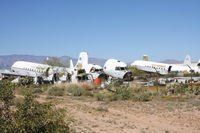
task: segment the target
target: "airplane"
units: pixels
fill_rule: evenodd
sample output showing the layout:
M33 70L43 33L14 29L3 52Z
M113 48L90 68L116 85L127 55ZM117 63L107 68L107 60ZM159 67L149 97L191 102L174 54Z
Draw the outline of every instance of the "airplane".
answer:
M105 74L109 75L111 78L123 81L132 81L133 79L132 74L128 69L127 64L118 60L114 59L110 59L106 61L104 66L103 68L103 72L104 70Z
M136 60L138 61L134 61L131 65L131 66L135 67L140 70L148 72L157 73L162 74L160 75L164 75L169 74L167 73L171 71L171 66L169 64L154 62L150 61Z
M94 64L89 64L88 61L88 53L86 52L81 52L79 55L79 57L77 63L73 69L76 71L77 70L81 71L80 70L86 71L84 72L88 75L88 79L90 79L93 83L95 80L104 79L102 80L106 79L106 76L104 72L103 73L103 68L101 66ZM70 66L73 66L73 63L71 59L70 64Z
M172 67L171 71L174 72L174 71L177 72L175 71L186 73L200 73L200 66L199 68L200 64L200 59L198 63L193 63L191 62L191 58L188 54L185 58L184 63L182 64L172 64L173 67Z
M191 64L191 60L190 56L186 56L185 61L184 59L184 64L172 64L162 63L154 62L146 60L139 60L135 61L130 65L133 66L140 70L148 72L157 73L161 75L167 75L167 74L172 72L177 73L189 73L196 72L194 73L198 72L199 74L200 70L197 66L192 66ZM198 65L200 65L199 63Z
M41 84L45 82L49 82L53 83L59 80L59 78L57 74L53 69L51 66L43 64L36 63L24 61L17 61L11 66L11 70L0 70L0 74L2 75L2 79L8 77L12 76L21 77L30 77L34 78L35 85L36 84Z

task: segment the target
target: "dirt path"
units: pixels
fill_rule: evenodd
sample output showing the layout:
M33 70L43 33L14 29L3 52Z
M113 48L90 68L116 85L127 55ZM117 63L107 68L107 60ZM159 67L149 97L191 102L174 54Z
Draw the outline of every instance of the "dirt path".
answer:
M95 101L94 99L85 97L74 97L67 96L61 97L56 99L57 106L66 109L71 116L75 119L73 126L77 132L82 133L135 133L133 132L140 133L200 133L200 111L199 111L193 107L190 107L183 103L178 103L161 101L139 102L125 101L107 102L103 102Z

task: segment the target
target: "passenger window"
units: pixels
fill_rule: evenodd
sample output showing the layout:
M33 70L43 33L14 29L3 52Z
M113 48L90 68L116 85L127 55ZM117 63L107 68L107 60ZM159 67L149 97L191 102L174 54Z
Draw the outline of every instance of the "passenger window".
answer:
M120 70L120 67L116 67L115 70Z
M121 67L121 70L125 70L125 68L123 67Z

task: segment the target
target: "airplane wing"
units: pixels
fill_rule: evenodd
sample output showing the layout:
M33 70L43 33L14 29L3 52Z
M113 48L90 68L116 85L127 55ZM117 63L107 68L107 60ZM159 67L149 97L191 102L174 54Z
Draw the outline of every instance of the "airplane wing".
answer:
M18 73L20 72L16 72L9 70L0 70L0 74L2 75L9 76L21 76L25 77L26 76L31 77L35 77L36 75L37 74L34 75L28 72L22 72Z

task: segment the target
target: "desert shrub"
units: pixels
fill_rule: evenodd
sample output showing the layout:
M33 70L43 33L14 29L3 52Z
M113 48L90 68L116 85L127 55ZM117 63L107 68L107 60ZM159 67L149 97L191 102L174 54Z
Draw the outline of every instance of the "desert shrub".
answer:
M173 84L171 84L167 86L168 91L173 94L185 94L185 93L187 90L188 86L183 84L175 83Z
M119 99L123 100L127 100L131 98L132 96L132 91L129 87L125 86L119 86L121 87L117 88L115 93L116 93L117 96L118 94Z
M129 68L133 74L135 76L139 78L137 79L146 79L147 73L144 71L142 71L138 69L135 67L129 67Z
M108 108L106 107L100 106L96 108L97 111L104 112L108 112Z
M95 97L97 101L104 101L105 97L104 94L97 93L96 95L95 93Z
M74 88L76 89L73 89L69 92L74 96L82 96L84 92L82 88Z
M67 87L68 91L69 90L75 89L80 87L79 86L78 84L69 84Z
M199 95L200 93L200 87L196 86L188 86L188 84L180 84L176 83L178 84L172 84L168 86L167 85L168 92L170 92L172 94L183 94L181 95L188 94Z
M43 133L49 132L47 133L56 133L63 132L67 133L69 132L69 128L68 124L64 121L64 113L58 110L53 108L50 104L41 103L34 101L34 98L31 92L26 94L24 99L17 104L17 106L11 106L14 98L14 90L15 86L14 86L9 82L1 82L0 85L0 132L7 133L34 133L38 132Z
M14 112L11 109L11 105L13 104L14 94L14 90L15 86L13 86L13 84L11 82L7 81L1 81L0 84L0 131L3 132L9 132L7 133L15 132L14 128L16 124L14 120L13 119Z
M40 94L44 92L45 91L41 88L32 88L31 92L33 93L31 94Z
M49 88L48 94L51 96L63 96L65 93L65 89L61 87L62 88L58 87L55 86L53 87L50 89Z
M31 84L33 85L25 86L19 86L17 85L16 89L15 87L15 93L19 94L20 95L24 95L28 92L31 92L33 94L40 94L45 92L49 89L47 88L50 88L50 85L37 85Z
M88 96L93 97L95 95L93 93L89 91L83 90L83 94L84 96Z
M79 85L82 86L80 87L87 91L90 91L96 89L96 87L92 84L87 83L83 83Z
M46 103L41 104L35 101L34 100L32 95L31 94L27 94L25 97L24 102L18 106L18 109L15 114L16 122L17 122L16 131L19 132L25 133L28 132L32 133L35 132L47 132L51 133L56 132L54 133L65 132L69 132L69 129L68 124L66 124L63 118L64 118L64 113L61 112L61 111L54 109L53 109L51 105Z
M67 86L67 91L73 95L74 96L83 96L81 95L88 96L93 96L93 93L90 91L92 87L91 86L84 83L82 87L82 84L79 85L75 84L71 84Z
M190 94L196 95L200 95L200 86L190 86L192 87L188 87L187 90Z
M166 88L161 88L163 89L159 89L158 94L159 96L163 95L167 95L168 91Z
M148 101L152 98L149 97L151 97L151 93L149 92L145 89L141 88L136 88L138 89L134 89L133 94L133 95L132 99L135 101L142 101L143 102Z
M33 84L34 82L33 78L31 77L24 77L20 78L20 79L18 83L18 86L29 86Z
M105 95L105 100L108 101L116 101L121 98L115 93L109 93Z
M24 99L21 97L17 98L16 97L13 101L13 105L16 106L20 105L21 104L22 104Z

